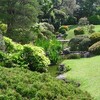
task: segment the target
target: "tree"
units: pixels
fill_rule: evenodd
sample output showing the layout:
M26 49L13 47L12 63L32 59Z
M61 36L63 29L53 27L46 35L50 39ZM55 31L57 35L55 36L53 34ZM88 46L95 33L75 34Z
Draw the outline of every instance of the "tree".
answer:
M77 4L79 5L79 9L75 12L76 17L80 18L83 17L88 17L96 13L97 2L98 4L99 2L99 0L77 0Z
M73 16L73 14L77 7L76 2L76 0L64 0L63 6L63 10L64 8L66 13L67 12L70 16Z
M7 36L9 36L9 37L13 34L15 29L25 29L30 28L33 23L37 21L38 11L39 13L39 8L37 0L0 0L0 18L3 22L7 24Z
M63 1L65 0L38 0L38 1L41 6L42 14L42 18L49 18L51 13L54 9L61 9L59 8L63 5Z

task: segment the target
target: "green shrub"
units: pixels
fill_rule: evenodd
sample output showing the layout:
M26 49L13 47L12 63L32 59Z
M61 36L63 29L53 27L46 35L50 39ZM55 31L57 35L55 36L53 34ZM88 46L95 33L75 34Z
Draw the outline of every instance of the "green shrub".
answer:
M81 90L71 83L67 83L67 84L64 82L56 79L52 77L48 74L47 73L41 74L36 72L32 72L24 69L16 68L9 68L11 69L4 68L0 68L0 99L3 100L76 100L92 100L91 96L86 92L82 92Z
M90 23L90 24L99 25L100 23L100 16L98 15L93 15L88 18Z
M81 35L85 34L85 32L83 28L79 27L74 30L74 35Z
M42 31L43 36L41 38L47 37L46 38L46 39L50 39L56 36L52 33L52 32L48 30L43 30L45 31ZM40 35L39 33L38 37L39 39L39 35Z
M35 71L43 72L47 71L47 68L50 63L49 59L46 57L44 52L42 48L34 46L28 45L24 45L24 47L22 53L23 58L28 65L30 70Z
M0 34L0 49L1 51L5 51L5 46L6 48L5 44L2 34Z
M28 69L28 65L21 55L20 51L19 53L6 54L5 60L3 64L5 64L3 66L8 68L12 68L13 67L14 68L16 67L23 68L21 67L26 68Z
M42 32L42 30L47 30L52 32L53 34L54 30L55 30L53 25L45 22L39 24Z
M0 23L0 30L4 33L6 33L7 29L7 25L1 22Z
M24 48L23 47L22 45L12 41L13 40L7 37L4 37L4 40L6 48L5 50L7 53L11 53L20 51Z
M61 29L60 31L59 29L59 33L64 34L66 34L66 30L65 29Z
M82 36L82 35L81 36L78 35L78 36L75 37L70 40L68 44L70 48L70 50L72 50L72 51L78 51L81 50L84 51L84 50L87 50L87 48L89 44L89 39L88 36ZM85 47L84 49L81 48ZM86 44L85 42L87 42ZM86 47L85 46L86 46Z
M71 53L73 54L68 54L67 57L67 59L77 59L81 58L81 55L78 53Z
M85 17L79 19L79 23L77 24L81 25L85 25L89 24L89 22L87 18Z
M91 40L88 38L84 38L79 44L79 50L84 51L88 51L88 49L91 44Z
M49 58L51 62L51 64L56 64L58 61L60 56L59 55L62 48L62 47L61 43L54 38L51 40L51 39L47 41L48 40L43 39L39 40L41 39L36 40L35 45L38 46L43 47L45 51L47 54L47 55Z
M69 25L73 25L77 24L77 18L75 17L69 16L67 20L67 24Z
M36 46L28 45L24 45L24 46L20 44L14 42L10 39L6 37L4 37L5 42L6 46L6 54L7 52L4 64L5 67L23 67L27 68L26 67L31 70L36 71L42 72L47 71L47 68L50 63L49 59L47 58L42 48Z
M93 45L89 47L89 51L94 54L99 55L100 55L100 41L97 42L93 44Z
M68 31L69 27L65 25L63 25L59 28L59 32L64 29L64 30Z
M100 41L100 32L96 33L94 33L90 35L90 39L92 44L96 43L96 42Z

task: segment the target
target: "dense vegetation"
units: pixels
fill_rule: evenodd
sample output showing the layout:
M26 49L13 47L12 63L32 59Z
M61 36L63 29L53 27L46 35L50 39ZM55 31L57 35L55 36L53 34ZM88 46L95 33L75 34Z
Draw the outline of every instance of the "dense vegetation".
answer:
M78 89L72 84L67 84L62 81L60 81L54 78L49 75L44 73L45 74L40 74L36 72L32 72L24 69L14 68L6 69L8 68L0 68L0 76L1 74L0 82L0 99L3 100L3 99L10 100L42 100L70 100L68 99L74 100L78 100L76 99L83 100L92 100L92 99L88 93L85 93Z
M64 81L60 81L50 76L48 73L55 71L56 75L60 74L67 71L71 70L69 66L59 65L59 61L60 62L65 59L77 59L85 57L91 57L96 55L100 55L100 16L100 0L0 0L0 68L0 72L1 76L0 81L1 81L0 88L0 100L39 100L92 100L91 96L87 92L83 92L74 84L75 82L64 79ZM57 65L56 71L52 69Z

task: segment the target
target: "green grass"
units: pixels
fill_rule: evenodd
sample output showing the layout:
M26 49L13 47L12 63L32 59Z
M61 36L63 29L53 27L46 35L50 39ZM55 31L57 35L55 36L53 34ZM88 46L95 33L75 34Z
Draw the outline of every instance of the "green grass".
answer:
M96 57L89 58L85 58L74 60L66 60L62 63L66 64L66 65L71 67L71 71L70 71L66 73L65 74L67 78L74 80L77 82L81 83L80 89L81 87L81 89L86 91L90 93L96 100L100 100L100 56L96 56Z
M70 39L74 37L74 29L78 27L78 25L71 25L69 28L67 39ZM94 28L95 32L100 32L100 25L95 25L95 30ZM86 34L89 34L87 32L86 30Z
M93 29L97 32L100 32L100 25L95 25L95 29Z

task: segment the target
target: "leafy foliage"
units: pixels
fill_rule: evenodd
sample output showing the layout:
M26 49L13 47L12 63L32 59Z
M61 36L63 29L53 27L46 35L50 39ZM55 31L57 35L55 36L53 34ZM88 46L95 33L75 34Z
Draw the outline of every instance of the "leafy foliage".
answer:
M83 51L87 51L89 46L92 44L90 43L91 41L88 36L77 36L73 38L69 41L70 50L71 49L73 51L79 51L77 50Z
M62 47L61 43L54 38L51 40L51 39L47 41L46 39L40 39L42 40L38 39L35 43L35 45L38 46L43 47L45 51L51 62L51 64L56 64L58 61L60 56L59 55L62 48Z
M81 25L85 25L89 24L89 22L87 18L85 17L79 19L79 23L77 24Z
M24 69L14 68L9 69L5 68L0 68L0 76L1 74L0 83L0 99L6 99L23 100L21 99L27 100L31 99L38 100L68 100L70 98L72 100L78 99L83 100L92 100L91 96L86 92L83 92L77 88L77 87L72 84L67 84L62 81L60 81L52 77L48 74L41 74L34 72L29 71Z
M34 46L28 45L24 45L24 48L22 52L22 56L25 61L28 65L30 70L42 72L46 72L47 70L47 68L50 63L49 59L46 57L44 52L42 48Z
M36 46L28 45L22 45L14 42L10 39L6 37L4 37L5 40L6 50L4 50L8 53L4 55L3 59L4 59L6 60L2 60L2 64L6 67L22 67L27 68L33 71L36 71L43 72L47 71L47 68L50 63L49 59L46 57L45 53L42 48Z
M37 8L38 4L37 0L22 0L24 1L16 0L12 1L14 0L0 0L0 17L1 21L2 21L7 24L7 33L6 35L12 38L14 35L14 33L16 29L20 29L24 30L25 29L29 29L33 24L33 23L37 21L37 17L39 12L39 8L38 6Z
M5 34L7 30L7 25L1 22L0 23L0 30Z
M97 42L93 44L93 45L89 47L89 51L94 54L99 55L100 55L100 41Z
M89 17L89 21L91 24L98 25L100 24L100 15L94 15Z
M94 33L90 35L90 37L92 44L97 42L100 41L100 33L98 32L99 33Z

